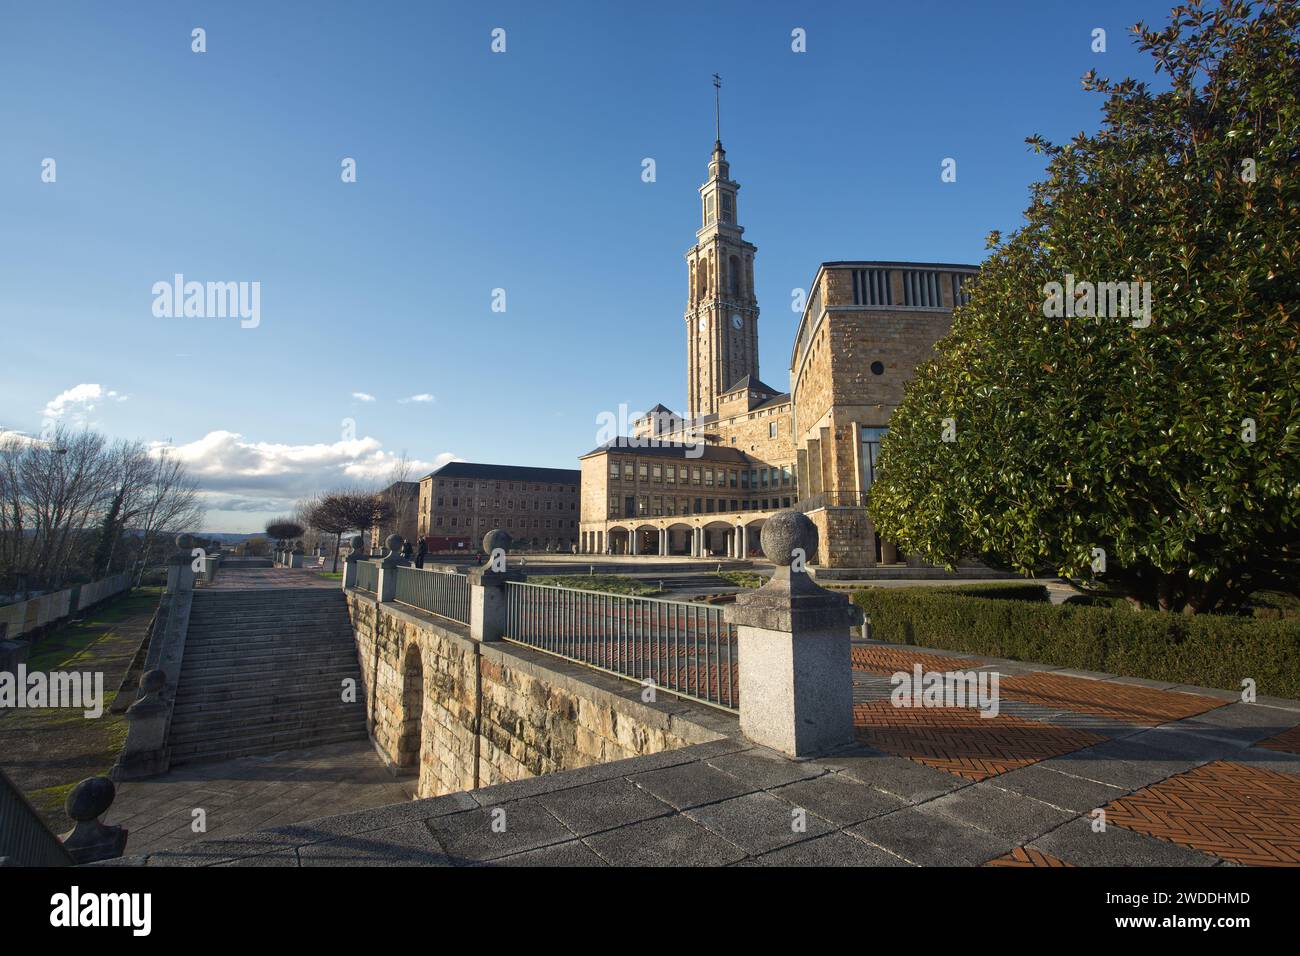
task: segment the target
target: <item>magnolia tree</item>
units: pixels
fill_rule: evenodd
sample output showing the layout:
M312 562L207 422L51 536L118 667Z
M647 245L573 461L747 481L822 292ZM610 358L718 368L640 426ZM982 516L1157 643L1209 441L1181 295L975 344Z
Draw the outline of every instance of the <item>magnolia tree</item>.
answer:
M1045 180L1034 186L1024 228L1005 239L990 236L991 254L934 359L919 368L891 422L868 508L881 534L924 558L950 567L967 554L1029 573L1048 569L1145 607L1187 612L1233 611L1257 588L1295 587L1300 577L1300 10L1294 2L1269 2L1259 9L1227 0L1212 10L1180 5L1165 30L1134 26L1135 39L1170 87L1158 93L1131 79L1116 83L1088 74L1083 85L1103 97L1101 130L1059 146L1031 137L1029 143L1048 158Z

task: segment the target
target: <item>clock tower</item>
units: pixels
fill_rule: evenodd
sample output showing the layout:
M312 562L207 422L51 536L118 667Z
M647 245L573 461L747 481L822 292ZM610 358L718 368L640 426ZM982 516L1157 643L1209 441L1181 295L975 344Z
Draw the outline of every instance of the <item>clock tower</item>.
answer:
M685 253L688 267L688 301L685 313L688 350L688 407L691 420L718 412L718 397L747 375L758 381L758 310L753 281L753 261L756 247L742 238L744 230L738 223L738 183L730 178L729 164L719 136L710 159L708 180L700 187L702 227L696 232L697 244Z

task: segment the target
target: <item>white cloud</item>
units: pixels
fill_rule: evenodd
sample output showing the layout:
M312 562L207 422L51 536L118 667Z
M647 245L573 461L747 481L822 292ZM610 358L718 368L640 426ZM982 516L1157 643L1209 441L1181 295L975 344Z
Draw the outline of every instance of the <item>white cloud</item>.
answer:
M111 400L118 402L126 401L128 397L112 390L106 390L102 385L85 383L77 385L64 391L47 403L42 413L44 419L50 420L67 418L77 423L84 423L87 415L93 411L99 403Z
M237 433L218 429L190 443L172 447L167 455L180 459L199 482L208 509L224 511L283 511L291 509L295 501L315 492L338 486L377 487L386 483L401 455L384 450L377 438L366 437L329 443L297 444L249 441ZM456 457L445 451L431 461L409 459L411 477L414 481ZM160 453L164 443L153 443L154 453Z
M353 392L352 397L357 400L364 402L372 402L376 401L375 396L364 392Z
M408 403L432 403L436 401L435 396L428 393L421 393L404 398L399 400L399 403L405 404Z

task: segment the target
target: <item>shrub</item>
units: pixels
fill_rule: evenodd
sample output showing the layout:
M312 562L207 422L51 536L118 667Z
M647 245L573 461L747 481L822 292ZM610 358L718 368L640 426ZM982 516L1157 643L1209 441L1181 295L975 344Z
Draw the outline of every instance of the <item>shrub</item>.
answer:
M938 588L934 589L945 593L998 600L1013 600L1037 602L1047 602L1049 598L1046 585L1023 582L1008 582L1002 583L972 584Z
M1300 622L1211 615L1181 615L1116 607L1081 606L973 597L943 589L907 588L859 590L853 597L872 623L872 636L878 640L1182 683L1238 690L1244 678L1253 678L1258 693L1300 699Z

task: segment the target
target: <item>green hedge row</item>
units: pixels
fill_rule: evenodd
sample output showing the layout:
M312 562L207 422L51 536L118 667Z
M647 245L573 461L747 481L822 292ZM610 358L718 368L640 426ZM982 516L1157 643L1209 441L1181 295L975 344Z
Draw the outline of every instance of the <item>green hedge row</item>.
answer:
M1258 694L1300 699L1300 621L1202 615L1194 616L1116 608L973 597L950 589L921 588L869 589L856 592L853 599L871 621L873 639L914 645L1240 691L1243 678L1254 678Z
M936 587L932 589L945 593L1000 600L1011 600L1045 602L1049 601L1047 586L1040 584L1010 581L1005 583L1000 582Z

